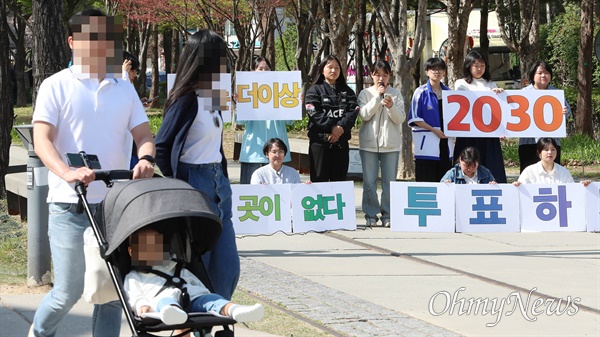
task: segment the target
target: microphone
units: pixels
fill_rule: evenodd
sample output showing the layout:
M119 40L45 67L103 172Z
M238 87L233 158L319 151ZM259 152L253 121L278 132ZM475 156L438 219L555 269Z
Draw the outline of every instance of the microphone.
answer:
M385 86L384 82L378 82L378 86L381 87L385 87ZM384 93L383 93L379 96L382 98L384 97Z

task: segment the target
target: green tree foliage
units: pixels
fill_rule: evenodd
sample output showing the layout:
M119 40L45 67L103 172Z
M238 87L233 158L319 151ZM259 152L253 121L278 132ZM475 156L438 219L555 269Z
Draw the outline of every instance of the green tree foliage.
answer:
M277 71L288 71L296 69L296 59L295 55L296 51L297 36L297 32L292 22L287 22L283 31L283 34L276 36L275 40L276 68Z
M561 87L577 85L577 77L578 55L580 44L580 34L581 12L580 5L573 3L565 3L565 12L557 16L553 22L542 26L540 30L540 59L549 62L553 67L553 80L554 85ZM600 65L594 57L594 70L593 81L595 86L600 85ZM596 34L598 31L598 24L596 24Z

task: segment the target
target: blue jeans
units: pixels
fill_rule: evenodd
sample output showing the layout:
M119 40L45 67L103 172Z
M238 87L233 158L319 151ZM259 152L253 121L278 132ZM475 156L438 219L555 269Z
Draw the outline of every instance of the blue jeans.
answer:
M250 163L240 162L240 184L250 184L252 175L255 170L261 168L261 167L266 164L260 163Z
M54 271L54 287L44 298L37 310L33 320L34 332L35 336L52 336L56 334L58 325L77 301L81 298L84 286L85 261L83 246L83 233L90 223L85 213L81 214L76 213L76 204L62 203L50 203L49 208L49 225L48 233L49 237ZM118 300L104 304L94 306L92 329L94 337L106 337L119 336L120 332L122 306ZM97 205L90 205L93 214Z
M221 310L229 301L225 299L221 296L217 294L205 294L207 295L202 295L191 301L189 308L188 307L187 312L191 313L196 312L207 312L212 311L221 314ZM227 313L224 314L227 316Z
M230 300L237 285L240 273L240 263L235 238L235 233L231 219L232 215L232 193L229 180L224 174L220 163L215 163L195 165L179 162L177 176L185 180L192 186L207 196L215 214L219 216L222 222L222 232L214 248L202 256L213 286L213 292L220 295L226 299Z
M381 212L381 219L383 223L390 220L390 183L396 179L399 157L399 151L382 153L359 150L360 154L363 174L363 184L362 209L365 214L366 219L377 219L377 214ZM380 166L381 168L382 191L381 202L380 204L377 194L377 181Z

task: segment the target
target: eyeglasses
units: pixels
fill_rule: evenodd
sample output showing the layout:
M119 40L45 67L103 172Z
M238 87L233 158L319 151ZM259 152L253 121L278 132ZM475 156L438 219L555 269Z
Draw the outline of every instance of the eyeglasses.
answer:
M281 150L276 150L278 151L269 151L269 153L276 156L280 156L285 154L285 151Z
M430 71L434 73L440 73L444 71L444 69L436 68L435 69L431 68L433 69L428 69L428 71Z

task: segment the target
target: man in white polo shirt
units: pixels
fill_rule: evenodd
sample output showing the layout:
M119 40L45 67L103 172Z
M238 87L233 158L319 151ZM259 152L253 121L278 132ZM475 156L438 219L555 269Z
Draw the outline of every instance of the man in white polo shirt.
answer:
M76 212L78 198L73 187L76 180L88 185L87 197L93 212L106 193L106 188L103 182L93 182L96 174L87 167L72 169L67 165L65 154L83 152L97 155L103 170L129 169L131 145L126 143L127 135L131 134L138 147L139 162L133 169L133 179L153 177L155 148L147 117L133 86L120 79L122 56L122 24L119 18L108 17L98 10L87 10L73 16L69 22L69 44L73 51L73 65L46 79L40 87L33 117L35 151L49 170L48 182L49 186L48 200L50 213L48 228L54 271L54 286L36 310L29 336L56 336L58 325L83 293L85 264L83 249L83 233L89 225L87 216ZM95 306L92 327L94 336L119 336L122 310L119 301Z

